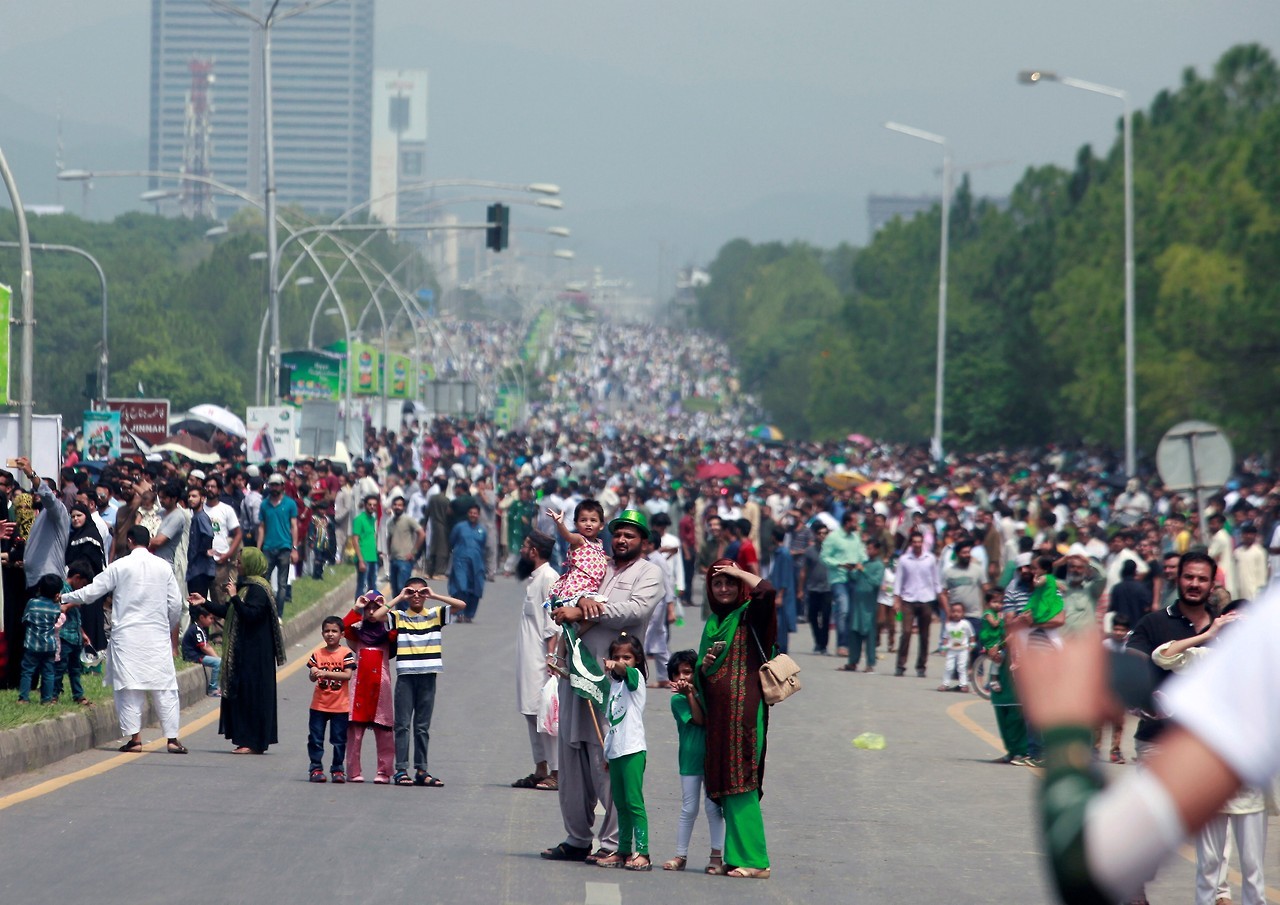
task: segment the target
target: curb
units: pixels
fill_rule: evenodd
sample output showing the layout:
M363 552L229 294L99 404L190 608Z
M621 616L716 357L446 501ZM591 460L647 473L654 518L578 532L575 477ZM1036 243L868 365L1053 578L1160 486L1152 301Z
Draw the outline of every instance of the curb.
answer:
M108 700L84 711L0 731L0 780L43 767L77 753L108 744L115 745L121 739L114 701ZM313 634L326 616L335 614L334 603L349 601L354 593L355 576L344 581L311 606L284 625L282 631L286 652L304 638ZM177 675L181 709L186 709L206 699L204 670L198 666L179 671ZM143 717L144 726L156 725L156 718L149 695ZM343 607L341 615L350 607Z

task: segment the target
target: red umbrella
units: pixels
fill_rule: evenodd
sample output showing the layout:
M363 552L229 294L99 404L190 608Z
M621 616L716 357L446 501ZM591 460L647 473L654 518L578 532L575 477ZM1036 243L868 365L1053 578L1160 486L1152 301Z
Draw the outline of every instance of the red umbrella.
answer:
M697 480L718 479L741 476L741 470L731 462L706 462L698 467L695 476Z

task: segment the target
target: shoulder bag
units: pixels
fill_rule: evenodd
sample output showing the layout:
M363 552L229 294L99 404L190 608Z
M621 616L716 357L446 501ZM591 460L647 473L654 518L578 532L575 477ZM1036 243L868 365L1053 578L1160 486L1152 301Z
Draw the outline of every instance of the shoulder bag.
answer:
M763 664L759 672L762 689L762 696L766 704L771 706L789 697L802 688L799 676L800 668L796 662L785 653L779 653L771 659L767 658L753 626L751 632L761 656Z

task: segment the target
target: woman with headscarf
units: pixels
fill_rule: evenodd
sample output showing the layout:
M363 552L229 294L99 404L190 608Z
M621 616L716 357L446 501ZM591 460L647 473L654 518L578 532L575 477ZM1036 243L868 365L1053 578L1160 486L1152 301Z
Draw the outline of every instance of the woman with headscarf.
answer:
M489 534L480 523L480 504L472 503L466 511L466 519L455 524L450 533L450 542L452 553L448 587L449 595L465 601L467 605L464 614L456 620L467 624L473 620L484 591L486 572L486 549L488 544Z
M720 559L707 572L707 597L711 613L701 638L696 683L706 713L706 794L722 807L726 824L724 872L733 877L768 879L770 871L760 803L765 759L768 709L763 699L759 670L776 643L777 625L774 589L766 579L737 567L732 560Z
M71 527L64 561L69 565L79 563L82 571L86 565L91 571L86 577L91 580L105 568L106 558L101 534L94 523L88 506L79 502L71 508L70 519ZM94 650L101 651L106 648L105 613L100 600L79 608L81 629L87 635Z
M202 605L224 620L224 646L220 687L222 698L218 731L234 744L236 754L260 754L277 741L276 667L285 664L284 646L272 588L266 577L268 566L266 557L258 548L246 547L240 553L239 582L234 586L227 584L228 602L220 604L196 594L189 595L188 603Z

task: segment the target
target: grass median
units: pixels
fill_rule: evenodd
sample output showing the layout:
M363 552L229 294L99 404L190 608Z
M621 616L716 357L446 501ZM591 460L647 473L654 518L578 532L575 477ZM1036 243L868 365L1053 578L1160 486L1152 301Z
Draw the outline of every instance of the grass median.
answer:
M39 692L32 690L30 704L19 704L17 688L0 690L0 731L25 724L39 722L82 710L84 706L75 703L71 698L68 681L64 679L63 693L58 704L43 705L39 703ZM292 598L285 608L284 621L289 621L315 604L354 573L353 566L342 564L326 569L324 580L319 581L309 578L299 578L294 582ZM85 695L94 705L111 699L111 689L103 685L100 666L97 671L81 675ZM178 670L199 669L198 665L175 659Z

